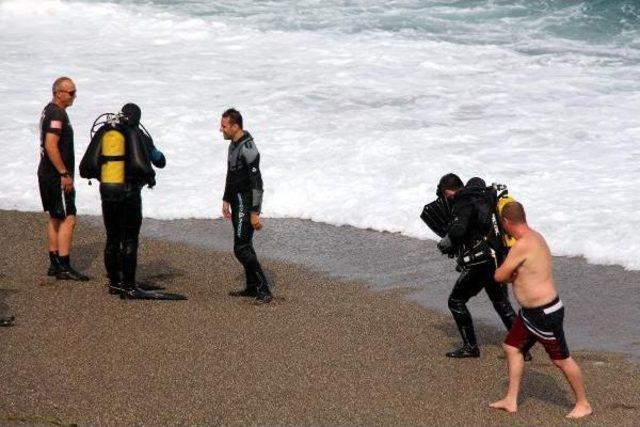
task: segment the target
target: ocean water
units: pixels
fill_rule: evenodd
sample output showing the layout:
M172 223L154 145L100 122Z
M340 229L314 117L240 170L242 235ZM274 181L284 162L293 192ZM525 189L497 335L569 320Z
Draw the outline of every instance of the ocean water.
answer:
M50 95L50 85L60 74L72 77L79 88L76 103L68 111L75 130L78 163L88 143L90 125L100 113L117 111L125 102L137 102L143 109L142 120L169 161L166 169L158 172L158 186L144 193L144 216L158 218L219 218L226 168L226 144L218 131L220 113L229 106L236 106L245 116L245 128L253 134L261 153L265 187L264 216L282 218L291 217L399 233L423 239L436 238L417 218L423 205L433 199L438 177L453 170L465 180L473 176L507 184L512 194L525 205L530 223L545 234L555 255L584 256L591 263L618 264L633 270L640 270L640 194L635 188L640 181L640 1L431 0L363 1L312 0L290 1L30 1L0 0L0 113L4 119L0 131L4 157L0 167L5 183L0 194L0 209L41 210L35 172L39 157L38 118ZM100 214L98 188L77 177L79 214Z

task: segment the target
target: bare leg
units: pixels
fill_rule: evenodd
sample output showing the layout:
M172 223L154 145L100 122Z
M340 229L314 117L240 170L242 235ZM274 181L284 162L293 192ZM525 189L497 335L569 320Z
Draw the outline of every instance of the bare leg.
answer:
M58 236L60 224L61 220L53 218L49 218L46 226L47 236L48 251L53 252L58 251Z
M591 414L593 412L592 408L587 400L582 373L580 368L573 358L570 357L563 360L554 360L553 363L562 370L574 393L576 400L575 405L571 412L566 415L567 418L581 418Z
M517 399L524 368L524 360L523 355L520 350L507 344L503 344L503 348L507 359L509 382L507 393L504 399L491 403L489 406L494 409L498 409L513 413L517 412Z
M73 234L76 222L76 217L73 215L69 215L61 222L59 227L58 234L58 248L59 256L68 256L70 253L72 245Z

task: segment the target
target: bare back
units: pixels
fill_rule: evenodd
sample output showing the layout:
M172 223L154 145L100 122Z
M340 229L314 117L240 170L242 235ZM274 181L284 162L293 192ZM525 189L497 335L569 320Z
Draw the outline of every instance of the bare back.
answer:
M550 302L557 296L552 273L552 258L549 248L541 234L529 227L529 231L518 239L509 254L502 267L506 269L512 269L513 290L515 298L522 307L529 308L538 307Z

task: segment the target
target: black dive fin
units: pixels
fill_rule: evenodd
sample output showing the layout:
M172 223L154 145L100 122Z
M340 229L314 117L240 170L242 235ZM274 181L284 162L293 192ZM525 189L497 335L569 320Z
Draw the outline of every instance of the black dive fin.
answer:
M128 289L119 295L123 299L155 300L187 300L187 297L183 295L175 293L170 293L155 291L141 289L136 287L132 289Z
M112 294L119 295L123 299L153 300L187 300L188 298L183 295L175 293L160 292L155 290L145 289L141 287L137 286L133 288L125 288L120 285L109 285L109 293Z
M438 199L424 206L422 213L420 217L433 232L440 237L444 237L447 233L451 218L451 212L447 200L439 197Z

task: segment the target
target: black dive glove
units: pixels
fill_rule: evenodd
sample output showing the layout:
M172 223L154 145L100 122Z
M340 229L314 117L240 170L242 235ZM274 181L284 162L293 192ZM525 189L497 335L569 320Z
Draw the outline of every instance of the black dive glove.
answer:
M438 242L437 247L441 252L442 254L446 254L451 256L453 255L455 251L455 247L448 235L446 235Z

